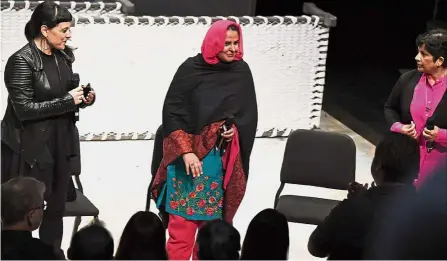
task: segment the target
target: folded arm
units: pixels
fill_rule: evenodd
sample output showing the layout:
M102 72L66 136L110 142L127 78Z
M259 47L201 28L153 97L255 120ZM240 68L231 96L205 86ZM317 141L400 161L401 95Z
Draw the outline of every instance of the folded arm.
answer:
M331 255L334 248L337 240L340 236L340 227L343 227L345 220L349 214L350 211L349 206L349 200L351 199L346 199L333 208L333 209L321 224L318 225L309 238L308 245L308 250L310 254L316 257L323 258Z

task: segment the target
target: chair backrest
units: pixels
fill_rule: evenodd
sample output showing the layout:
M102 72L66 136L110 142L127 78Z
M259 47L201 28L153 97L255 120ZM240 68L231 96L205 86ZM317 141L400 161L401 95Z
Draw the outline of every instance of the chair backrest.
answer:
M281 182L293 184L314 186L342 190L346 190L349 183L355 181L356 155L356 147L354 141L348 136L344 134L326 132L317 130L296 130L290 134L286 146L281 171Z
M163 157L163 142L164 136L163 131L163 127L164 126L160 125L156 132L156 134L154 140L154 146L152 158L151 169L151 173L154 177L158 170L158 169Z

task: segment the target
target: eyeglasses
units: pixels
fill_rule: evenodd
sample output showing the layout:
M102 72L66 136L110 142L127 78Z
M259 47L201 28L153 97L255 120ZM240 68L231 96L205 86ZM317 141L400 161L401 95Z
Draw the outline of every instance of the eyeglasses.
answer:
M32 210L36 210L40 209L45 210L47 206L46 202L45 204L44 202L43 205L30 209Z

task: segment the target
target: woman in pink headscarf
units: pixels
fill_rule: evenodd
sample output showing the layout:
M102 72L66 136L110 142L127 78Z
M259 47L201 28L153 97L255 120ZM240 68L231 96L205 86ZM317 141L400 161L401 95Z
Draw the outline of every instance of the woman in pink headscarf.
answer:
M178 260L188 260L192 256L196 260L195 234L205 220L223 219L231 223L244 195L249 171L249 160L254 141L258 118L256 97L252 75L249 67L243 59L242 28L236 23L224 19L213 24L207 33L203 42L200 54L189 58L179 67L169 88L163 107L163 158L153 181L151 196L157 203L158 208L169 213L168 231L169 237L167 248L169 259Z

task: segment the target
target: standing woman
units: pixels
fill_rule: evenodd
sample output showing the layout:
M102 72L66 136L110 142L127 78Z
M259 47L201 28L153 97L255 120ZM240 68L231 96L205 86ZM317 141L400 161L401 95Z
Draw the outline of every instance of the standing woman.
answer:
M163 150L163 159L153 181L152 196L156 201L159 208L164 208L169 214L167 251L169 259L189 260L193 251L193 257L197 260L197 248L194 248L196 231L204 221L219 219L223 219L231 223L244 195L249 169L249 160L255 138L258 117L256 97L252 75L248 65L243 59L242 29L236 22L222 20L213 24L207 33L203 42L200 54L189 58L180 66L168 90L163 109L163 127L164 131Z
M37 6L25 28L25 33L28 43L9 58L6 65L4 77L6 87L8 91L8 102L1 128L2 183L12 178L20 175L33 177L45 183L46 187L45 198L47 205L39 231L41 240L54 247L59 252L63 233L63 215L68 194L72 174L80 171L80 149L78 129L75 125L77 118L75 114L79 109L93 104L96 95L91 91L87 97L83 97L83 87L78 87L72 71L73 53L65 44L71 37L70 29L73 16L67 10L52 2L46 1Z
M385 105L385 117L390 126L391 131L402 133L417 139L420 145L420 170L418 178L415 183L417 188L435 171L443 171L447 172L447 96L446 92L447 86L447 30L441 29L435 29L421 35L417 38L418 53L416 57L417 66L417 70L413 70L402 75L396 84ZM426 128L428 119L435 121L433 130Z

